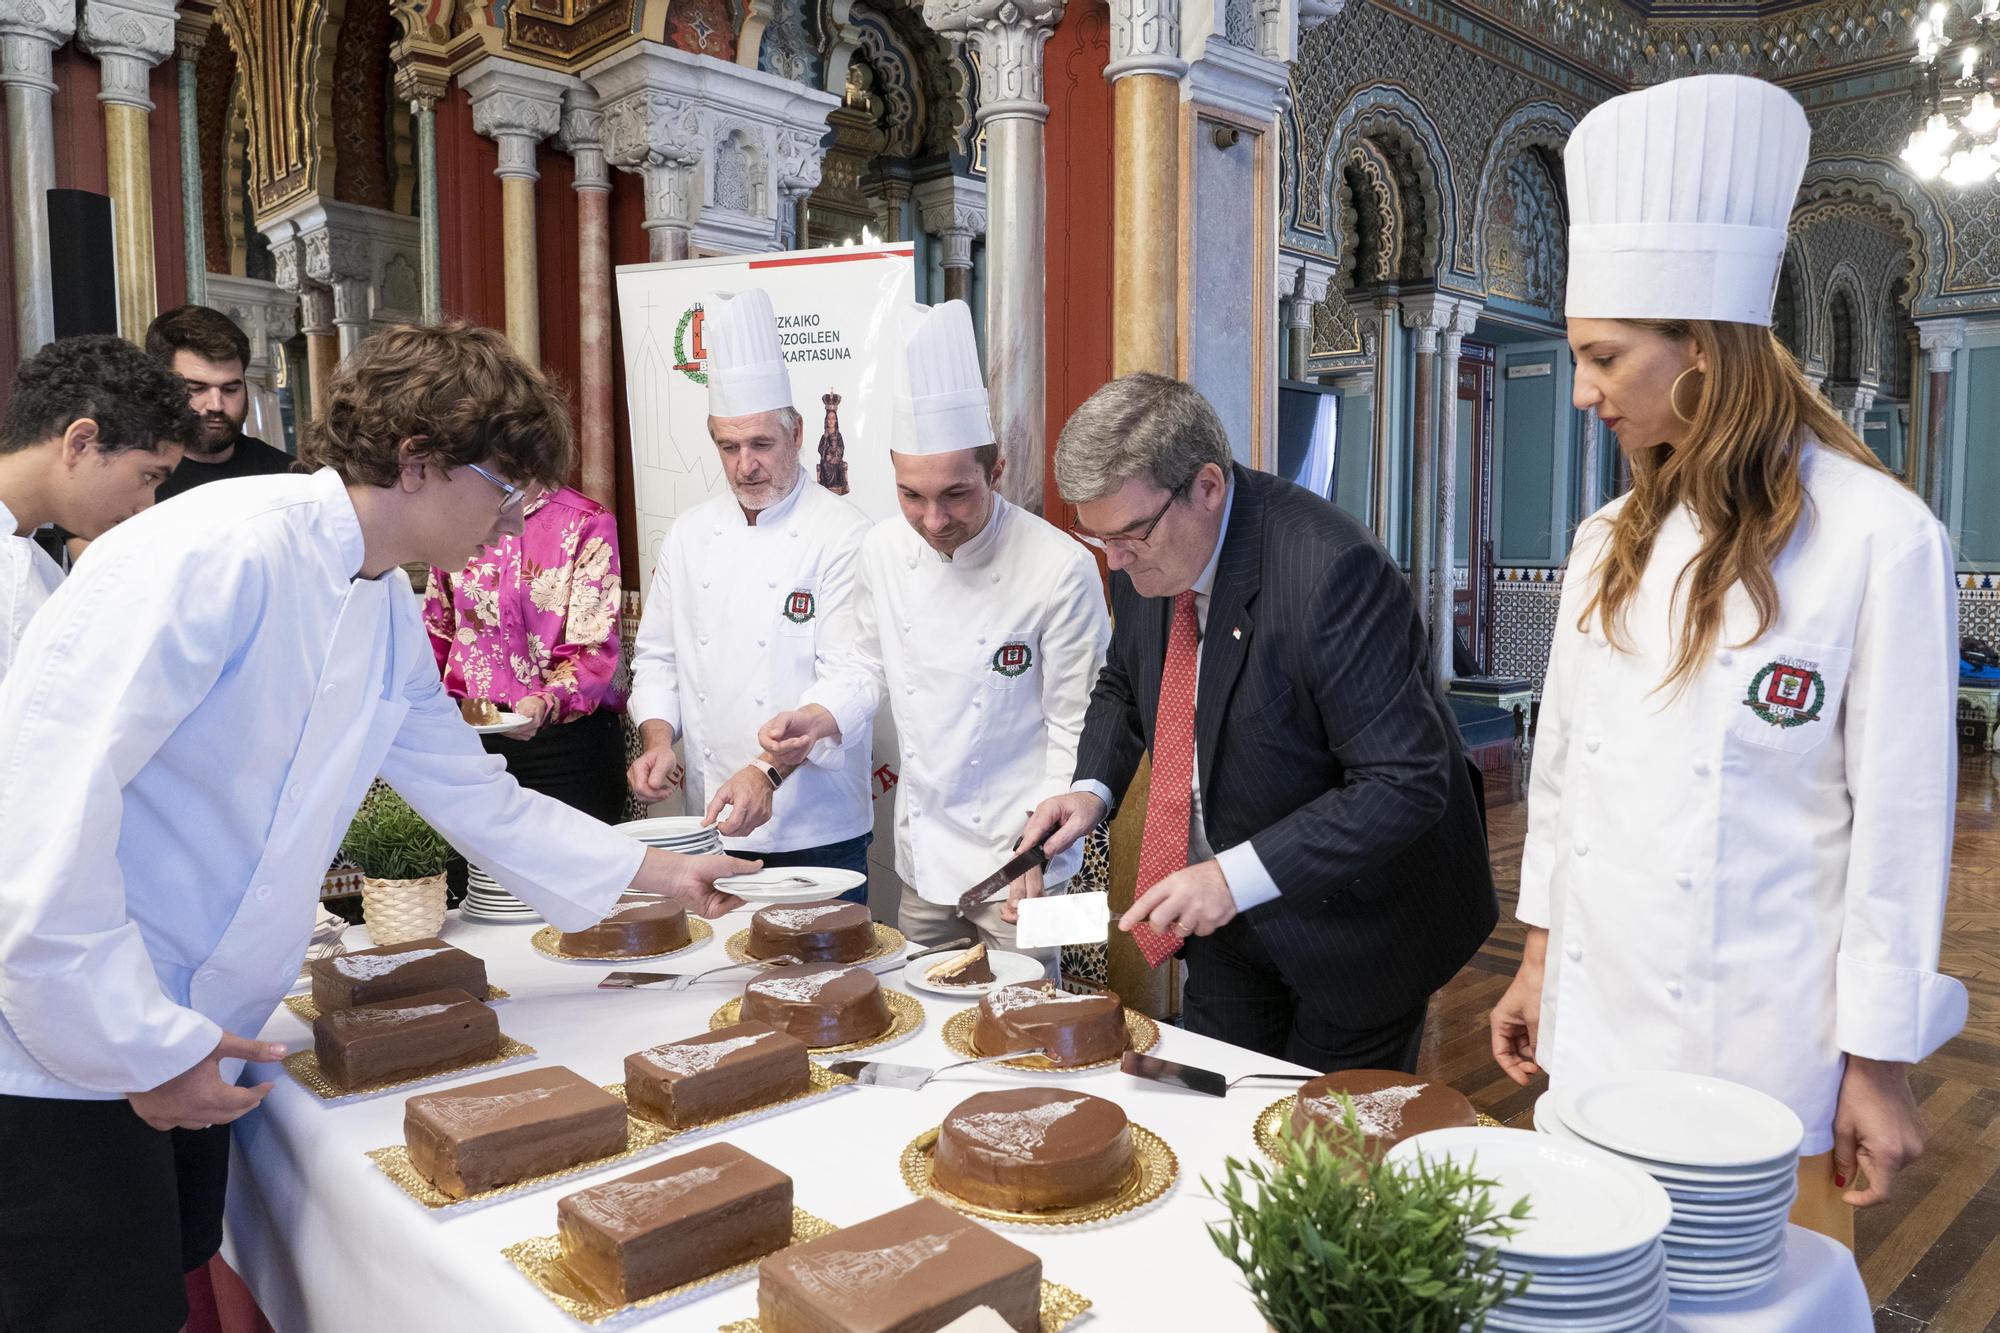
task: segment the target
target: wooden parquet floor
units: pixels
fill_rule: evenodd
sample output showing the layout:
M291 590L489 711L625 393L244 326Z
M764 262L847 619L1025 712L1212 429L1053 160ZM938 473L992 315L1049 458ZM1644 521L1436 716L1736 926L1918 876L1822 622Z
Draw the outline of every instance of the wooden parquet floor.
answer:
M1962 760L1950 894L1941 958L1943 970L1961 979L1970 991L1970 1017L1964 1032L1915 1070L1911 1081L1924 1118L1927 1153L1902 1176L1895 1198L1858 1216L1857 1257L1876 1310L1877 1333L2000 1333L2000 755ZM1489 834L1503 921L1484 948L1443 991L1431 1009L1420 1062L1421 1073L1451 1083L1502 1123L1525 1125L1542 1084L1517 1089L1492 1062L1485 1018L1518 968L1523 931L1512 918L1527 807L1492 790Z

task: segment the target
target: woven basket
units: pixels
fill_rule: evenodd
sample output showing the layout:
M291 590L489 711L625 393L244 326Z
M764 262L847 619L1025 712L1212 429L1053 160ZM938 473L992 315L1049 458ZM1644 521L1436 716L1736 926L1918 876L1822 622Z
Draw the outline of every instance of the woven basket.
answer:
M446 877L440 873L417 879L388 879L364 878L362 890L363 918L373 945L383 946L436 937L444 924L446 906Z

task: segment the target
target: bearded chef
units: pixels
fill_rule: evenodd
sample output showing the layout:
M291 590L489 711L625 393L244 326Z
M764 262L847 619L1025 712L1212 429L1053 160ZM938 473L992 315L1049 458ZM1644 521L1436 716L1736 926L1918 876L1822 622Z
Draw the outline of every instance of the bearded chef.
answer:
M858 508L807 476L801 462L802 426L768 293L753 289L711 300L704 311L709 399L708 427L730 489L681 514L663 545L636 640L629 710L639 724L644 752L630 767L631 788L644 801L665 798L676 739L685 739L686 788L691 808L702 808L734 852L754 852L767 866L816 866L866 873L872 816L865 738L858 758L823 747L820 765L760 752L755 733L774 710L793 707L826 668L833 627L852 594L857 553L870 523ZM865 904L866 883L843 896Z
M907 386L900 397L891 454L901 515L873 527L863 543L851 638L843 669L806 690L803 707L773 717L758 739L772 753L794 763L810 749L866 736L874 711L887 699L903 746L895 815L897 870L904 884L899 927L913 942L941 943L966 933L955 909L959 895L1009 860L1027 815L1041 799L1068 789L1089 697L1109 640L1109 621L1097 568L1087 549L1037 516L1009 504L996 489L1003 474L968 307L955 300L913 313L906 327ZM1032 870L1013 886L1008 900L976 907L970 922L988 945L1008 950L1015 940L1014 902L1045 873ZM1079 867L1082 849L1074 847L1050 863L1047 883L1065 883Z
M1577 529L1540 708L1517 916L1529 927L1521 970L1490 1020L1496 1060L1520 1083L1547 1069L1558 1087L1624 1071L1666 1069L1713 1075L1761 1089L1793 1108L1805 1127L1795 1220L1853 1243L1853 1207L1881 1200L1922 1143L1907 1070L1960 1030L1967 1012L1964 986L1936 972L1953 830L1956 603L1952 544L1926 506L1886 470L1808 382L1768 328L1790 212L1809 153L1808 119L1790 93L1751 78L1704 75L1611 99L1580 122L1565 151L1572 221L1567 306L1577 408L1607 421L1632 467L1633 487Z

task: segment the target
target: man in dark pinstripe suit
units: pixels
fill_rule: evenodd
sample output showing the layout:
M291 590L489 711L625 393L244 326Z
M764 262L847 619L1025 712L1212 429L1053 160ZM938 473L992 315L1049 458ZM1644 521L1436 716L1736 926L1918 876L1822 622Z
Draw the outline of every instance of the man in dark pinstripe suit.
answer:
M1073 791L1042 803L1022 839L1064 848L1104 818L1148 751L1154 765L1136 901L1120 922L1154 961L1185 948L1187 1028L1316 1068L1414 1068L1429 998L1478 950L1498 916L1476 798L1451 711L1430 684L1427 640L1405 577L1371 534L1334 505L1283 480L1234 465L1222 423L1198 392L1174 379L1138 373L1104 386L1065 424L1056 453L1057 484L1079 511L1079 534L1108 554L1115 633L1084 724Z

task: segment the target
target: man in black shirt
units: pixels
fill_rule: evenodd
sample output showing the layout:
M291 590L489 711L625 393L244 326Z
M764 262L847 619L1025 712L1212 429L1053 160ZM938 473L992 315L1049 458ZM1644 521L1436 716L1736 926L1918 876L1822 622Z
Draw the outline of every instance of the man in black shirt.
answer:
M223 479L283 473L292 470L292 456L242 432L250 401L244 377L249 358L248 338L225 314L202 305L185 305L158 315L146 336L146 351L183 378L200 428L175 472L157 488L159 502L204 483Z

